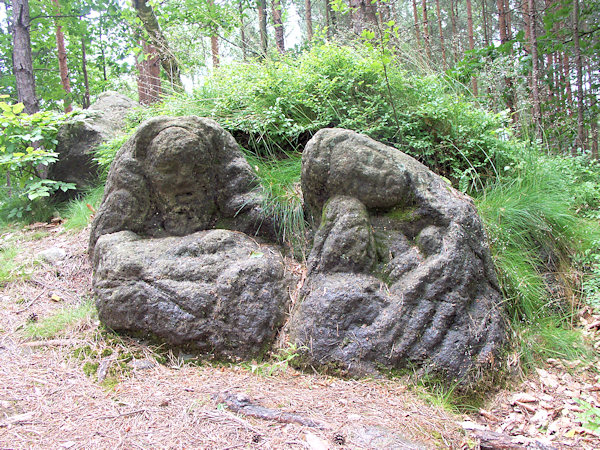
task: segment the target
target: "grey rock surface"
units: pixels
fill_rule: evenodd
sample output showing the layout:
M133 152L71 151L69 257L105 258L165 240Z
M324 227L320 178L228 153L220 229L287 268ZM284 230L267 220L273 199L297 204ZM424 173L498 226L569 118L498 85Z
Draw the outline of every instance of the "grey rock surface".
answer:
M457 191L420 163L399 151L347 130L327 129L319 131L308 144L303 154L302 185L306 208L319 226L308 262L308 276L289 324L290 337L295 343L308 349L304 355L305 363L355 375L382 369L399 369L417 366L445 374L449 378L462 378L492 364L504 336L500 293L482 224L470 199Z
M59 130L57 138L58 142L56 150L59 155L59 160L49 167L48 178L54 180L75 183L78 190L89 187L98 181L99 168L94 159L94 152L100 144L113 138L123 128L126 115L136 105L134 101L123 95L113 91L107 91L99 96L98 100L87 110L85 116L79 115L62 125Z
M225 230L207 230L180 237L144 239L129 230L105 235L98 240L93 262L95 269L93 283L100 320L112 329L152 335L174 345L188 346L202 352L211 353L219 357L240 358L260 357L268 348L283 321L289 297L282 258L278 251L270 247L262 245L242 233Z
M63 249L58 247L51 247L40 252L38 256L44 261L51 264L57 264L64 260L67 256L67 252Z
M216 228L231 229L275 239L273 220L263 214L258 196L255 191L257 181L250 167L239 150L234 138L213 120L190 116L177 118L159 117L144 122L120 150L111 167L106 184L104 197L92 226L90 240L90 254L99 236L123 230L130 230L147 237L182 236L201 230Z

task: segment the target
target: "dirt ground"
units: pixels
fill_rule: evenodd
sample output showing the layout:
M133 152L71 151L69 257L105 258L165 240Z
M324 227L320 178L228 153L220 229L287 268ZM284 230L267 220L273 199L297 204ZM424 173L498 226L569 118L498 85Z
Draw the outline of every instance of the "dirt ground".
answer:
M322 375L302 373L286 366L284 355L267 363L209 364L194 357L107 332L92 314L60 327L47 339L26 334L28 327L40 325L63 309L75 310L91 300L91 269L87 260L87 231L72 233L60 226L40 225L24 230L7 231L0 236L0 247L18 246L18 276L0 289L0 449L42 448L71 449L197 448L206 449L261 448L284 449L479 448L481 436L486 443L490 435L509 439L513 448L600 448L600 434L585 426L583 402L600 408L600 375L594 363L549 360L547 366L487 400L485 406L468 414L451 413L435 403L437 396L411 384L405 379L377 379L345 380ZM599 348L598 317L588 311L581 314L581 326ZM39 252L54 247L66 250L66 257L55 264L40 261ZM237 410L226 400L231 398L250 403L253 408Z

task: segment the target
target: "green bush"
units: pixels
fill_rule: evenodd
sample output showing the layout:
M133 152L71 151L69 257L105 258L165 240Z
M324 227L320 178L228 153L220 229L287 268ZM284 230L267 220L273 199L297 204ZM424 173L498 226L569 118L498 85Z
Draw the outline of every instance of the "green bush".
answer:
M386 66L387 79L380 54L363 47L349 47L321 44L297 57L285 57L280 60L253 64L235 63L223 67L206 79L205 84L191 95L181 94L167 98L165 102L146 111L147 117L158 115L195 115L213 118L234 135L241 145L256 155L271 156L302 151L304 145L315 132L324 127L339 127L351 129L398 148L416 157L438 173L456 180L471 166L481 173L491 174L491 159L503 144L498 135L503 128L505 118L484 111L454 92L450 82L439 76L422 76L408 72L394 62Z

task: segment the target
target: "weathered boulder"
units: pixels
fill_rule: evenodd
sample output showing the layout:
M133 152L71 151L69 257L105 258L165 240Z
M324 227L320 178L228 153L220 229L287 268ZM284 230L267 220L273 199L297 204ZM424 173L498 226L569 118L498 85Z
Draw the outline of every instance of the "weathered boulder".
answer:
M128 230L102 236L97 242L93 263L95 269L93 282L100 320L112 329L154 335L172 344L193 347L200 351L224 357L259 357L268 349L283 320L289 297L282 258L277 250L257 243L242 233L225 230L208 230L180 237L145 239Z
M130 332L148 333L175 345L187 346L222 357L258 357L268 349L282 323L289 299L288 284L281 255L275 246L261 245L244 233L261 234L262 238L274 236L273 221L262 212L258 195L255 191L257 181L232 136L212 120L195 117L170 118L160 117L145 122L120 150L109 172L103 200L92 225L90 244L94 274L93 282L100 319L110 328Z
M250 167L239 150L234 138L213 120L190 116L177 118L159 117L145 121L119 151L111 167L106 184L104 197L92 226L90 244L90 254L99 236L123 230L129 230L146 237L183 236L201 230L216 228L225 228L274 238L273 220L265 215L260 207L260 200L255 191L257 181Z
M59 160L49 167L48 178L55 180L74 183L79 190L92 186L98 179L99 169L98 165L94 160L94 152L100 144L113 138L123 127L125 117L136 104L134 101L123 95L112 91L108 91L100 95L95 103L89 107L85 115L80 115L65 123L59 130L57 138L58 142L56 150L59 155Z
M318 132L306 146L302 166L302 184L305 206L319 226L308 261L308 276L289 324L290 339L299 345L306 346L305 358L309 364L352 374L363 374L379 369L398 369L416 366L443 373L447 376L461 378L492 362L504 336L500 293L482 224L471 201L413 158L364 136L347 130L327 129Z

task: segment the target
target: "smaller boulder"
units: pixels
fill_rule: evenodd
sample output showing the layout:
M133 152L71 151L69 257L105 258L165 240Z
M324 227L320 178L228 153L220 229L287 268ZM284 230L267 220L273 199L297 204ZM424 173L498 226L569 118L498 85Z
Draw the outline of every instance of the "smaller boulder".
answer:
M67 252L63 249L58 247L52 247L47 249L40 252L39 257L45 262L55 265L59 263L64 260L67 256Z
M98 180L99 170L98 164L94 160L94 152L100 144L114 138L123 128L125 117L137 103L123 95L113 91L108 91L100 95L95 103L87 110L85 115L79 115L62 125L58 133L56 151L59 155L59 160L48 168L48 178L53 180L74 183L79 191L91 186Z

